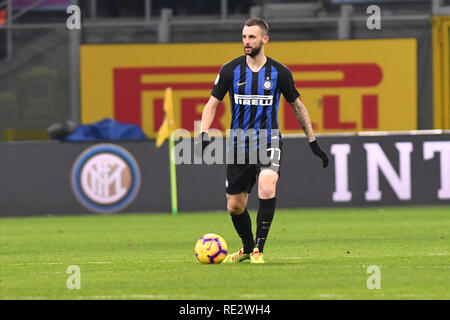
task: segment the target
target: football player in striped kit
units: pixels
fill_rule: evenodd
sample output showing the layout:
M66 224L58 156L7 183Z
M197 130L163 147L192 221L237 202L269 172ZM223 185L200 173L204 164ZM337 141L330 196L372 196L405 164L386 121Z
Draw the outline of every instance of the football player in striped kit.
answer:
M201 150L202 155L210 140L207 132L212 124L217 107L228 91L231 103L231 123L228 152L232 154L231 163L227 159L226 176L226 185L227 208L235 228L243 243L243 248L237 252L228 255L222 263L236 263L248 259L253 263L264 263L263 252L265 243L274 215L276 204L276 185L279 178L282 153L282 142L278 122L278 107L281 93L292 106L295 114L307 137L313 153L322 159L324 168L328 166L328 157L320 148L314 135L309 115L295 86L292 75L287 67L265 55L264 46L269 42L268 25L264 20L255 17L246 21L242 33L242 39L245 54L223 65L217 77L209 100L205 106L202 115L200 133L195 142L197 150ZM253 235L251 219L247 210L248 196L257 180L258 188L259 207L257 215L256 239Z

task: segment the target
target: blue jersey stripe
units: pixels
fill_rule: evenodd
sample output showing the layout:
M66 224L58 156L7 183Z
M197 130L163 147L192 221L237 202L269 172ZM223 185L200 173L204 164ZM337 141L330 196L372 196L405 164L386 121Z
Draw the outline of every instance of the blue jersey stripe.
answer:
M251 95L252 93L252 72L246 65L245 68L245 82L246 80L245 89L245 95ZM244 105L244 116L243 129L246 133L249 128L250 124L250 120L251 110L252 106L248 105ZM247 152L249 151L249 147L245 140L248 138L243 136L241 141L240 141L245 148L246 153Z
M239 93L239 88L238 84L240 77L240 65L238 65L234 70L233 85L232 83L234 90L234 94ZM235 104L235 107L234 114L232 114L232 122L233 124L232 129L236 130L239 126L239 114L240 108L238 104ZM230 96L231 101L232 100L234 100L234 96Z
M259 83L258 90L258 95L264 95L264 89L262 84L264 83L265 71L265 66L258 74L258 85ZM255 124L255 130L258 131L260 127L260 123L262 112L264 107L262 106L258 106L257 109Z
M264 106L258 106L257 109L255 120L255 127L254 127L257 134L257 146L259 146L259 130L261 126L261 119L264 108ZM263 67L258 74L258 85L259 83L258 90L258 95L264 95L264 89L263 85L265 77L266 71L266 67Z
M251 95L252 93L252 71L247 67L246 66L245 82L246 80L245 87L245 95ZM247 105L245 105L244 118L243 128L245 132L249 127L250 123L250 116L251 106Z
M266 126L268 137L268 141L270 141L270 135L272 127L272 122L271 118L272 110L273 106L271 105L267 107L265 111L266 113Z
M268 136L267 139L269 143L271 139L272 121L273 109L277 107L278 101L279 100L275 101L275 94L277 86L277 83L278 73L275 67L271 65L271 76L272 86L270 90L270 96L271 94L274 98L273 104L269 106L266 110L267 113L266 118L266 127L268 132Z
M271 129L279 129L278 114L279 105L280 99L280 91L278 88L277 84L278 76L278 72L276 68L272 66L271 75L272 79L274 79L273 82L272 91L271 89L271 94L274 98L273 103L275 110L272 110L272 115L270 116L272 120L272 124L276 123L276 128L273 128L273 124ZM280 139L281 137L279 131L278 130L279 136ZM275 119L273 118L275 115Z

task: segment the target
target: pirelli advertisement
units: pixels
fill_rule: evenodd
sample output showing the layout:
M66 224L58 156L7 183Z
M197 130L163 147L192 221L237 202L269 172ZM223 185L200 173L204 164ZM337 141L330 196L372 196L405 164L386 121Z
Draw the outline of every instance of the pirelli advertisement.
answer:
M435 16L431 19L433 34L433 78L434 122L434 128L439 129L450 129L450 16Z
M417 129L417 39L378 39L374 40L271 42L266 46L266 55L286 65L292 73L297 88L310 114L315 133L336 133L364 131L393 131ZM194 121L200 120L203 108L209 97L216 77L223 64L243 54L242 43L178 44L120 45L85 45L81 47L81 119L84 124L96 122L108 117L123 122L139 125L150 138L154 138L164 118L163 104L164 90L168 87L173 88L175 118L178 127L194 132ZM302 132L290 105L282 98L279 107L279 123L282 134L298 133ZM227 93L218 109L212 127L223 131L230 127L230 99Z

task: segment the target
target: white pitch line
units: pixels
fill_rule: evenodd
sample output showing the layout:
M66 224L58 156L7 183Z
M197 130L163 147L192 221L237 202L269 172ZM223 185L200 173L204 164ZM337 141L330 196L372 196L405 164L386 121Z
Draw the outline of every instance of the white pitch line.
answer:
M130 299L168 299L168 296L166 295L143 294L134 294L132 295L104 295L84 296L78 296L75 298L80 299Z
M323 298L334 298L338 299L341 298L341 300L344 296L345 295L329 294L318 294L313 296L316 296L314 297Z
M94 264L113 264L113 262L103 261L94 262L96 261L92 262L81 262L73 263L65 262L67 263L57 262L38 262L20 263L0 264L2 266L24 266L43 265L75 265Z
M139 294L132 295L104 295L82 296L56 296L58 297L50 296L14 296L0 297L1 299L6 300L49 300L60 299L81 300L92 299L97 300L110 299L114 300L121 299L125 300L130 299L167 299L170 297L166 295Z
M299 256L287 257L280 257L276 259L287 260L306 260L304 259L315 260L331 259L338 258L384 258L388 257L388 258L392 257L399 258L411 258L425 256L450 256L450 253L429 253L431 254L415 255L390 255L392 254L376 255L371 256L365 255L351 255L347 254L327 256L313 256L303 257Z
M189 295L171 295L149 294L130 294L128 295L103 295L81 296L69 296L65 295L61 296L10 296L0 297L3 300L59 300L57 299L66 300L119 300L142 299L149 299L147 300L156 299L166 300L175 299L188 299L205 300L214 298L210 296L193 294ZM366 298L369 296L362 294L343 294L324 293L320 294L314 294L309 296L309 298L336 299L357 299ZM440 296L425 294L403 294L389 294L389 299L430 299L443 298ZM267 295L250 294L237 295L237 299L264 299L271 297ZM385 293L379 291L375 294L379 297L384 297Z

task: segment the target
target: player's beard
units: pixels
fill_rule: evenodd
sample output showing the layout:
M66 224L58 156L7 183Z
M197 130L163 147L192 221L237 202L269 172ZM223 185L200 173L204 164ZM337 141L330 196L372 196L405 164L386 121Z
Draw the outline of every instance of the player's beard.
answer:
M245 50L245 46L244 48L244 52L247 56L248 55L253 58L254 57L257 55L258 55L262 48L262 41L261 41L258 47L254 47L250 52L251 53L247 53Z

